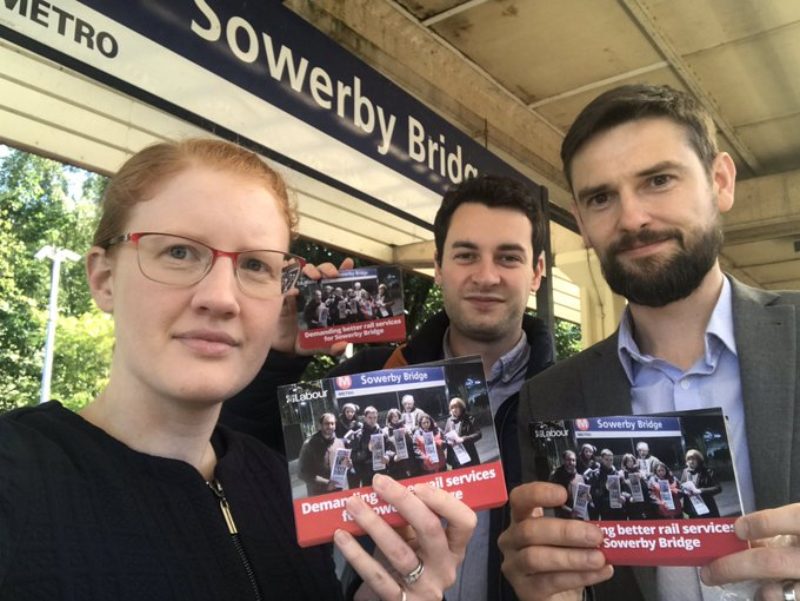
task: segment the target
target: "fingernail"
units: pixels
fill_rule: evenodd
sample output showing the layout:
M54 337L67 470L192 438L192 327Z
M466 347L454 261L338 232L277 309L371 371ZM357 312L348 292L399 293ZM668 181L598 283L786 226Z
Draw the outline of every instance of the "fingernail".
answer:
M740 517L734 524L735 532L738 538L742 540L748 540L749 536L749 527L748 520L744 517Z
M372 486L376 491L381 492L385 490L387 482L385 476L379 474L375 474L373 478Z
M606 559L602 552L598 551L590 551L587 555L587 564L591 567L599 569L606 563Z
M337 529L334 533L333 537L335 543L342 545L349 541L348 535L345 531L341 529Z
M596 528L591 528L593 529L588 530L586 536L586 542L594 546L597 546L603 543L604 537L602 531Z
M362 512L364 508L364 502L359 496L355 495L347 499L346 508L351 515L356 516Z

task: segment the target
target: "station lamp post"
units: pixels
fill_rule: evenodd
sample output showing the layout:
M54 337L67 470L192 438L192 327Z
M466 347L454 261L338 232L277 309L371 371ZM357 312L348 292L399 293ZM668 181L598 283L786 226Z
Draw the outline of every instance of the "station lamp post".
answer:
M52 259L52 270L49 302L44 364L42 374L40 398L40 404L49 400L53 361L53 357L58 311L57 301L59 290L60 272L61 262L70 261L74 262L80 260L80 255L68 249L61 249L51 245L47 245L40 249L34 257L38 260Z

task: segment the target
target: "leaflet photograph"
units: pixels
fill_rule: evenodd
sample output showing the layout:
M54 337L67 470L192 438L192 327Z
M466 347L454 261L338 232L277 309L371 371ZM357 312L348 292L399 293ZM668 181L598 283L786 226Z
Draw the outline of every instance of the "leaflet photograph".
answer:
M562 518L597 521L605 536L601 549L610 563L617 565L704 565L716 557L745 549L748 545L735 536L733 524L742 511L724 416L718 408L665 415L612 416L550 421L534 421L529 424L529 433L536 449L536 478L563 486L567 492L567 503L555 509L555 515Z
M373 266L341 271L338 277L318 280L303 278L298 284L298 321L300 347L307 349L326 348L337 342L365 343L370 342L391 342L404 340L406 335L405 311L401 270L395 266Z
M481 360L475 358L467 361L462 360L356 374L280 387L279 398L298 538L301 545L306 546L329 541L338 527L357 534L361 532L346 510L346 498L357 494L379 515L394 526L405 523L394 507L380 500L371 485L375 474L385 474L410 486L428 485L446 490L476 510L502 505L507 498L503 472Z

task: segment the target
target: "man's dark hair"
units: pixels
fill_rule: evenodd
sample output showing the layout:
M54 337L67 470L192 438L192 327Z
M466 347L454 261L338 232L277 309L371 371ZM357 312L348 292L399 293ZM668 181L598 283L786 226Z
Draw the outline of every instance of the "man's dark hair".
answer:
M445 240L453 214L463 203L477 203L492 208L505 208L520 211L528 217L532 226L533 263L543 250L545 237L545 228L538 197L526 186L520 182L509 177L487 174L468 179L447 191L444 196L434 221L434 229L436 252L436 261L440 266L443 255ZM475 224L476 228L485 227L485 224Z
M684 127L690 142L708 173L718 152L715 126L709 113L689 94L664 85L637 84L617 87L600 95L584 108L570 128L562 144L561 155L565 177L572 189L572 160L581 147L598 134L622 124L639 119L665 117Z

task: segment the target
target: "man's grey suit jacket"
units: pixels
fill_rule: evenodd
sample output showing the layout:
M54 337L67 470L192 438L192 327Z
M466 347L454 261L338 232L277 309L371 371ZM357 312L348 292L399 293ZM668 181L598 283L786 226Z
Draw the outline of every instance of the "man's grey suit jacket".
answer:
M734 328L742 382L742 389L753 482L758 509L776 507L800 500L800 360L800 292L773 292L750 288L731 278ZM631 412L630 385L617 355L617 332L610 337L569 359L558 363L526 383L521 391L518 419L524 482L536 480L535 454L528 430L530 421L626 414ZM619 569L610 583L596 588L596 599L636 599L637 584L631 580L631 571Z

